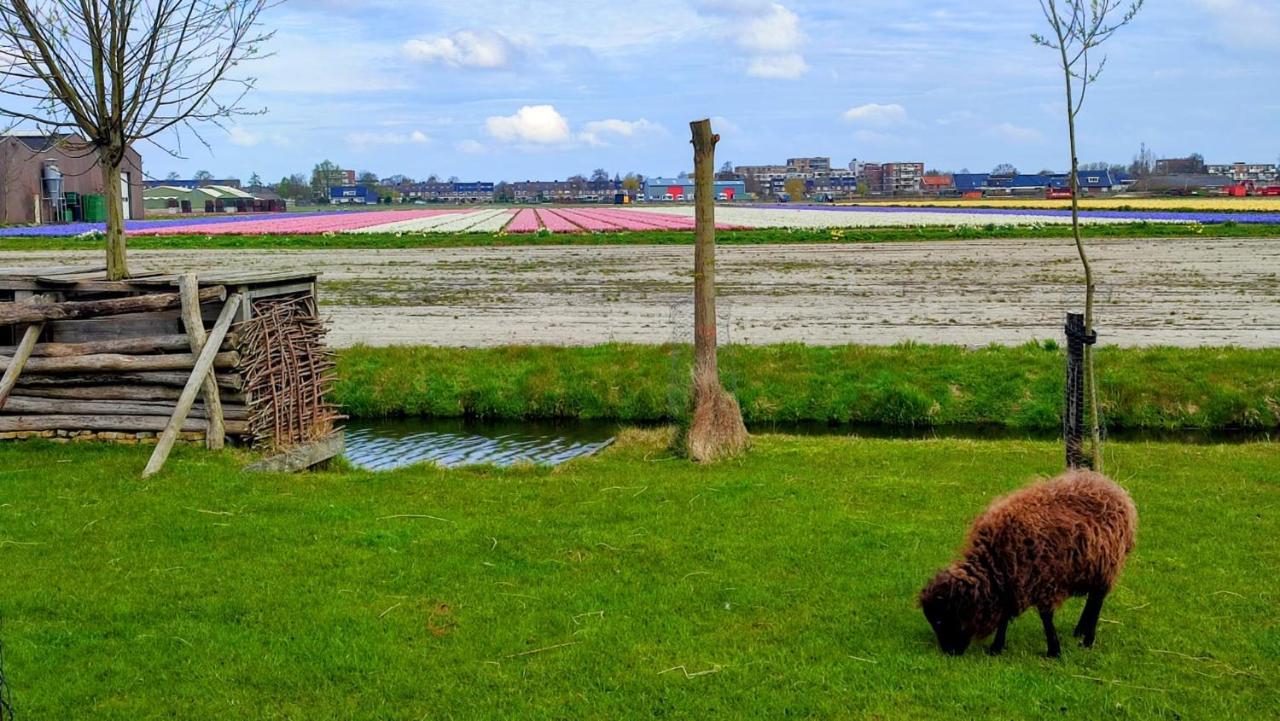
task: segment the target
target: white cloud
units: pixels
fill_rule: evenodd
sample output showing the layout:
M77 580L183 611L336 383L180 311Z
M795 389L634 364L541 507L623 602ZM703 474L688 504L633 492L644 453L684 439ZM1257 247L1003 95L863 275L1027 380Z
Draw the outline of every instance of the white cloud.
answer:
M886 128L904 125L911 121L905 108L899 104L887 104L869 103L846 110L841 116L845 121L863 126L879 128Z
M346 142L354 148L361 149L372 146L383 145L423 144L429 142L429 137L420 131L415 130L410 133L382 132L358 132L350 133L345 136Z
M1004 141L1018 143L1037 143L1043 141L1043 134L1035 129L1018 126L1008 122L1003 122L990 128L990 134Z
M617 119L609 119L589 122L585 124L583 131L579 134L579 138L588 145L596 147L609 145L611 140L630 139L637 139L664 132L663 127L644 118L634 121L629 121Z
M230 142L235 145L245 147L250 147L258 145L262 140L262 134L252 132L240 126L232 126L228 133Z
M752 60L748 67L748 75L756 77L771 79L796 79L808 71L809 67L802 55L795 53L780 55L773 55L758 57Z
M439 63L452 67L468 67L490 69L504 68L509 65L514 54L512 43L502 34L492 31L477 31L463 30L450 35L431 38L410 40L404 44L403 50L410 59L428 63Z
M455 149L465 154L474 155L483 154L487 152L487 148L481 143L473 139L466 139L459 142L455 145Z
M757 0L701 0L701 9L726 24L721 34L739 48L748 60L747 75L769 79L795 79L807 72L809 67L801 51L806 39L800 27L800 19L797 14L780 3Z
M551 105L522 106L513 116L492 116L487 118L485 126L488 133L496 139L504 142L540 145L556 145L568 143L572 138L567 120Z
M1218 32L1230 44L1256 50L1275 50L1276 40L1280 35L1280 10L1274 0L1198 0L1198 4L1207 12L1214 17Z

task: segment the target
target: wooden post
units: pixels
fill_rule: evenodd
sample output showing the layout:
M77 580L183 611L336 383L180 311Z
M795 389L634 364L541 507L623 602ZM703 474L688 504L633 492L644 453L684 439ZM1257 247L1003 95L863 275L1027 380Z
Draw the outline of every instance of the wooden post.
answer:
M0 410L4 407L8 397L17 384L18 378L35 347L39 337L43 330L44 323L33 323L27 327L21 340L16 348L15 353L0 379ZM44 300L44 296L35 296L32 302L40 302Z
M214 359L234 319L242 301L241 294L234 294L229 297L205 343L196 363L195 367L178 400L172 416L161 437L143 473L143 478L149 477L160 471L163 467L191 408L213 366Z
M187 333L192 354L200 353L206 345L207 337L200 308L198 279L194 273L184 273L179 277L178 282L182 303L182 317ZM208 427L206 433L206 447L211 450L223 449L225 442L225 431L223 410L215 374L211 369L203 381L203 396L208 414Z

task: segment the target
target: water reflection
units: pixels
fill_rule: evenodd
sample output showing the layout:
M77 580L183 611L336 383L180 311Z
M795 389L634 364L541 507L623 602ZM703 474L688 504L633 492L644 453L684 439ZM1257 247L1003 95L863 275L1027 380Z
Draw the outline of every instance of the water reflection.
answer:
M415 418L377 421L353 421L347 425L345 457L356 466L371 470L387 470L429 461L445 467L485 464L507 466L522 463L554 465L597 452L611 443L618 428L616 423L574 421L562 423L543 421L490 422L472 420Z

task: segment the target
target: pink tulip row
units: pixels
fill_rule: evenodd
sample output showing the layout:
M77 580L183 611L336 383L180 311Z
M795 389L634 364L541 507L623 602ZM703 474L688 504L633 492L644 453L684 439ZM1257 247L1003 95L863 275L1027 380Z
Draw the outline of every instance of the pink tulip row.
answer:
M532 233L544 228L553 233L635 231L659 230L693 230L695 223L693 218L666 214L644 213L612 208L559 208L553 209L521 210L505 228L506 233ZM727 230L736 226L718 225L718 229Z
M319 234L352 230L378 225L463 212L458 210L413 210L409 211L381 211L336 213L327 215L294 217L284 216L259 217L224 222L169 226L161 228L146 228L129 231L129 235L260 235Z

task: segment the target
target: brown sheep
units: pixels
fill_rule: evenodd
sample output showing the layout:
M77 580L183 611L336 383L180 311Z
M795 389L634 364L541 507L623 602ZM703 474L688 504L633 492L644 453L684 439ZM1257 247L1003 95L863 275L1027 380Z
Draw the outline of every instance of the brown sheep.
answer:
M1102 605L1135 542L1137 511L1128 493L1103 475L1091 471L1076 470L1031 485L994 501L973 523L961 559L937 574L921 593L919 602L945 653L960 656L974 637L980 639L996 633L988 653L997 654L1003 650L1008 623L1031 606L1039 611L1047 641L1049 658L1060 656L1060 647L1052 615L1069 596L1087 595L1086 605L1074 632L1086 648L1092 646Z

